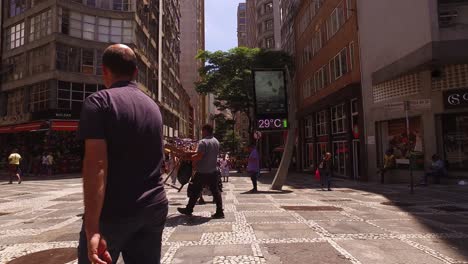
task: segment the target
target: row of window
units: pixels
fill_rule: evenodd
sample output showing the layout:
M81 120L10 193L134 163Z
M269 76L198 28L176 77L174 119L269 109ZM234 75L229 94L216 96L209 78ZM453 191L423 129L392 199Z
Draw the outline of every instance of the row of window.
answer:
M33 7L43 2L45 2L48 0L4 0L5 2L8 17L13 17L21 14L25 12L28 8L29 7Z
M131 10L131 1L129 0L72 0L72 1L94 7L105 9L110 9L118 11L127 11Z
M308 79L304 83L302 87L304 98L316 95L315 94L319 91L327 87L331 83L344 75L352 70L354 66L354 42L350 42L349 47L346 47L342 50L325 65L318 70Z
M332 107L328 110L324 110L316 113L315 116L309 116L304 120L305 138L310 138L314 137L314 125L315 127L315 136L324 136L328 135L328 125L331 121L331 134L338 134L347 132L347 104L343 103ZM351 122L351 127L355 127L358 123L359 115L359 105L357 99L353 99L350 104Z
M49 9L37 15L30 18L29 40L30 42L34 41L51 34L52 32L52 11ZM23 21L10 27L6 29L5 37L6 49L11 50L19 47L25 45L25 22Z
M7 82L19 80L24 78L27 76L49 71L51 63L50 56L51 49L50 45L46 45L32 50L27 53L23 53L19 55L5 59L3 65L4 73L2 76L2 82Z
M102 51L93 49L81 48L58 44L56 52L56 69L69 72L79 72L87 74L93 74L102 75Z
M59 26L61 33L69 35L78 38L103 42L122 43L131 43L133 36L133 23L129 20L113 19L93 16L77 12L62 8L59 8Z
M331 14L327 19L314 33L311 40L307 45L302 51L300 55L300 67L301 67L308 63L318 52L325 44L325 42L331 39L340 29L351 16L352 6L351 0L346 0L346 7L343 1L335 8ZM306 13L301 19L305 19L303 31L310 25L311 19L306 19L310 16L315 16L315 9L320 7L320 1L318 1L313 4L311 2L310 7L311 11ZM301 23L299 26L301 35L303 33L302 28L301 30Z

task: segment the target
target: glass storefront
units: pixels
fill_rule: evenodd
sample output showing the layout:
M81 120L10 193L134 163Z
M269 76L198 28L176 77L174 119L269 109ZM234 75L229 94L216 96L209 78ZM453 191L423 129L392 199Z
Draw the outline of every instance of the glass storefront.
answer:
M406 119L388 120L388 143L387 141L388 148L393 150L395 156L397 168L407 168L408 166L407 160L410 158L410 154L412 154L414 163L413 164L414 168L420 169L424 168L423 132L421 118L419 117L413 117L409 119L409 136L407 132L407 124ZM386 148L382 154L382 157L386 151Z
M443 115L442 119L443 123L443 140L445 160L448 162L448 170L464 170L468 169L468 113L463 114L455 114Z

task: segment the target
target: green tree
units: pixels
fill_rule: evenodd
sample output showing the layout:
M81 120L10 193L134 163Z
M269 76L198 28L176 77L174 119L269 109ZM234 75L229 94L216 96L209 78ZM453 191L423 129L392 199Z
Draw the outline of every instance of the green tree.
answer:
M246 114L249 120L249 131L251 135L253 131L253 110L254 104L253 85L252 70L258 68L278 68L282 69L286 67L292 68L292 59L287 53L280 51L268 51L255 48L237 47L226 52L222 51L211 52L207 51L200 51L196 58L206 62L199 70L201 81L196 84L196 89L199 94L213 94L215 98L214 104L220 111L229 110L233 116L240 112Z

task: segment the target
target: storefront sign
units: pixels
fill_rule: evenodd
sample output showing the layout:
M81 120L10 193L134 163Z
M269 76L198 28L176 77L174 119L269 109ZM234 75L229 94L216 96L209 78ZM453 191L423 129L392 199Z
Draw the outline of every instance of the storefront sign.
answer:
M446 109L463 108L467 108L468 106L468 89L455 89L457 90L453 90L445 91L443 95L444 101L444 105Z
M80 114L78 111L62 110L52 109L50 110L49 110L38 112L32 114L32 119L35 120L53 119L66 120L77 120L80 118Z

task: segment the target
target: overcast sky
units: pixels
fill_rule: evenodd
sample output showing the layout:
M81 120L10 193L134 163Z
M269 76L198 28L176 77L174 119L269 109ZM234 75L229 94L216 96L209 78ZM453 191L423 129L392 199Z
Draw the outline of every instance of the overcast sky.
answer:
M224 50L228 50L237 46L237 9L238 3L246 1L240 0L205 0L205 26L206 50L211 51Z

